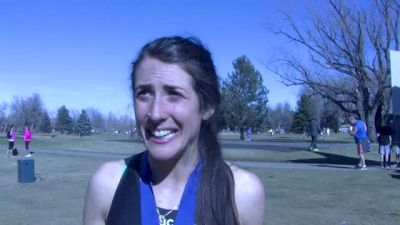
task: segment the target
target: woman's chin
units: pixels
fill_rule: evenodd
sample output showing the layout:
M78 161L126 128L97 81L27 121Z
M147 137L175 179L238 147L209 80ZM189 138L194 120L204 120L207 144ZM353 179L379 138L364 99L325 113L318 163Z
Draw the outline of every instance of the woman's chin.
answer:
M153 159L160 161L162 161L169 160L174 158L178 155L179 151L178 148L170 144L166 145L167 144L160 144L152 142L148 142L147 145L147 146L149 153Z

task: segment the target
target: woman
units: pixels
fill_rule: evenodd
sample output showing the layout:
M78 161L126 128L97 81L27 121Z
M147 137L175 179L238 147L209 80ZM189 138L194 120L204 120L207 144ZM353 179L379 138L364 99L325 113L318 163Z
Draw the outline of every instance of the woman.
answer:
M11 156L13 157L14 156L13 154L14 144L15 146L16 134L14 129L14 125L12 124L9 129L7 133L7 135L9 146L5 157L8 158Z
M220 102L220 95L217 77L210 52L195 38L167 37L155 40L144 46L133 66L131 78L137 127L147 147L147 151L130 159L108 162L99 167L90 180L85 201L84 218L84 225L111 224L144 224L149 225L168 224L185 225L189 224L206 225L221 224L260 225L264 222L265 200L264 188L260 180L253 174L228 163L223 160L217 138L217 127L216 123Z
M29 146L31 139L32 135L31 134L30 128L29 127L25 127L24 135L24 139L25 145L26 155L24 156L29 157L31 157L32 156L30 150L29 151Z

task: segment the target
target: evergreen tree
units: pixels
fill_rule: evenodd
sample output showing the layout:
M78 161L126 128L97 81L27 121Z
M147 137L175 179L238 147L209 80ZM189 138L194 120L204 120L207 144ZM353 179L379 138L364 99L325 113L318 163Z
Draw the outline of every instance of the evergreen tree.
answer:
M58 109L56 121L56 125L55 129L61 133L61 134L68 133L66 134L71 134L73 130L73 122L69 114L69 110L67 109L65 105L63 105Z
M42 115L40 124L39 129L42 132L46 133L50 133L52 130L50 118L47 112L45 110Z
M222 84L221 89L222 104L221 109L223 117L227 125L232 128L238 127L240 130L240 138L244 140L244 129L248 127L265 129L266 127L268 117L267 104L268 100L267 96L269 91L263 84L263 80L260 72L256 70L250 61L246 56L242 56L234 60L233 64L234 70Z
M306 132L310 121L316 117L316 112L315 107L309 96L305 94L302 94L298 102L298 107L293 117L293 122L291 130L294 133L300 134Z
M83 136L87 136L91 134L91 130L92 130L90 121L87 114L85 110L82 110L80 115L77 121L76 131L79 135Z

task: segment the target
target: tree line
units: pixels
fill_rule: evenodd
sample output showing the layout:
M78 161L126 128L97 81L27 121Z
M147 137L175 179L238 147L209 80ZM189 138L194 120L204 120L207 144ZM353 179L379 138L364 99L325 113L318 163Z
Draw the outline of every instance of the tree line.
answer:
M263 132L272 127L279 126L289 130L290 123L287 117L291 117L292 113L287 103L283 111L279 106L276 111L281 110L276 116L269 115L275 111L267 106L269 90L264 86L261 73L255 68L247 56L244 55L237 58L233 61L233 65L234 71L229 74L227 78L221 81L221 92L222 102L220 116L220 125L221 129L239 130L243 139L244 130L250 127L255 131ZM91 133L125 131L129 131L134 129L135 125L134 119L127 116L122 116L118 118L111 113L105 116L94 108L83 109L80 111L70 110L64 105L60 106L55 115L49 115L48 111L43 107L43 103L39 94L35 93L32 96L26 97L15 96L10 103L3 103L0 108L0 127L4 132L10 124L13 124L17 130L22 130L25 126L29 126L32 130L45 133L57 132L63 134L90 135ZM283 115L288 111L289 114Z
M346 120L345 114L334 104L321 96L316 94L310 89L303 89L298 100L296 110L293 110L289 103L278 103L273 107L268 105L268 97L269 91L263 83L262 75L253 65L248 57L244 55L233 60L233 72L228 74L227 78L221 80L221 94L220 129L238 131L242 140L244 139L244 133L247 128L251 128L256 132L262 132L289 133L302 134L306 132L310 121L317 118L322 127L329 128L334 132L338 132L340 124ZM14 97L11 103L3 103L0 109L0 126L4 131L9 124L13 124L16 128L21 130L25 125L36 131L47 133L55 131L64 134L89 135L93 133L133 131L135 124L134 119L127 116L116 117L111 112L106 116L94 108L87 108L80 111L70 110L64 105L58 108L56 115L50 116L47 110L43 108L43 104L39 94L34 94L29 97Z
M21 131L25 126L29 126L33 131L47 133L57 132L63 134L68 134L89 135L92 133L117 132L124 132L132 130L135 125L134 119L128 115L117 116L110 112L106 115L104 115L98 110L94 108L87 108L79 111L75 110L69 110L64 104L57 109L56 115L51 115L43 106L42 100L39 94L35 93L28 97L14 96L10 103L4 102L0 105L0 128L4 133L12 123L16 129Z

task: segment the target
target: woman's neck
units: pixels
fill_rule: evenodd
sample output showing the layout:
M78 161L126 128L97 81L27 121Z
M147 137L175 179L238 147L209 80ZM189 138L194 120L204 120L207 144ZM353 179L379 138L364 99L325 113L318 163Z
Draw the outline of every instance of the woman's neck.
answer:
M156 185L160 183L171 182L186 182L186 181L190 174L199 162L199 155L198 151L190 151L192 152L187 152L170 160L166 161L159 161L153 158L149 154L149 162L152 174L152 182Z
M169 209L173 208L179 204L188 179L190 175L195 168L199 161L199 155L197 150L197 154L190 151L190 154L185 154L176 159L167 161L156 161L149 156L149 161L152 173L152 185L153 191L157 206L162 208Z

